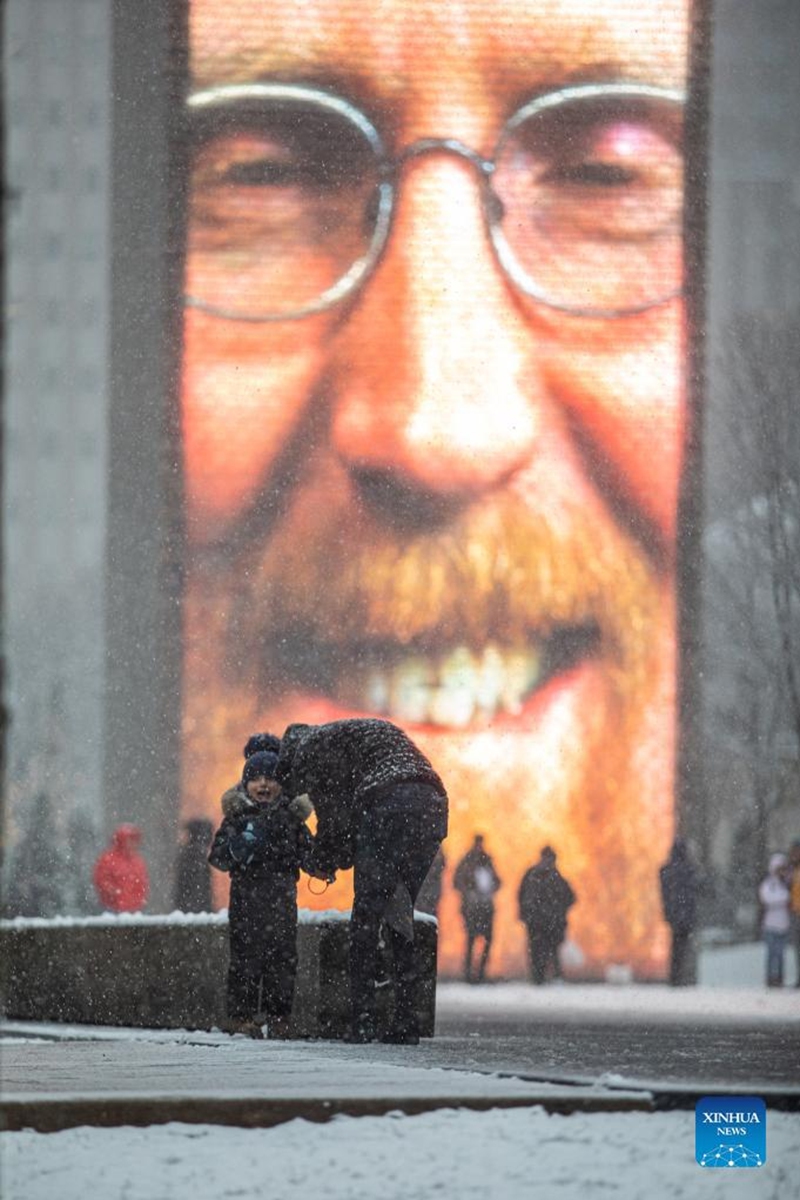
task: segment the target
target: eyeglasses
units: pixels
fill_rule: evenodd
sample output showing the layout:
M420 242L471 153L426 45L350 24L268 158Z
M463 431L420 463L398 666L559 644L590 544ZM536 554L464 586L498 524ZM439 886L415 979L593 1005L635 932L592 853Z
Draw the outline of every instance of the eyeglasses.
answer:
M501 269L521 293L539 303L575 315L616 318L668 302L680 293L682 281L683 160L682 153L683 95L678 91L625 83L567 87L532 98L506 121L489 160L453 138L422 138L390 156L376 127L364 113L339 96L307 86L266 83L225 86L197 92L188 98L191 168L189 176L185 303L222 318L249 321L293 320L332 309L362 286L375 268L389 239L404 163L427 154L453 154L476 170L487 233Z

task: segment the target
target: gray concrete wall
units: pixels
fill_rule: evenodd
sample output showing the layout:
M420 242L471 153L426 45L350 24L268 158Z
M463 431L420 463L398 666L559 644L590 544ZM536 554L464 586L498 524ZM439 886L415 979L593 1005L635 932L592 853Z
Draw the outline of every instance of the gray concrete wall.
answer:
M105 916L76 922L24 920L0 922L0 962L3 1015L20 1020L138 1027L206 1029L219 1025L225 1016L225 989L228 964L228 920L215 914L200 914L173 922L150 917ZM348 922L344 920L301 922L298 928L298 973L291 1031L298 1037L342 1037L349 1019L348 952ZM415 924L421 979L419 1012L423 1036L433 1036L437 942L436 922L417 920ZM390 1017L390 987L377 992L384 1025Z

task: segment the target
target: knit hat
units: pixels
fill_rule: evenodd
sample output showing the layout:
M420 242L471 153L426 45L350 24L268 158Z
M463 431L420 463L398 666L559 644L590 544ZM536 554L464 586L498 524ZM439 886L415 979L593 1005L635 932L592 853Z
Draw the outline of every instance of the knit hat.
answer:
M261 777L274 780L279 755L271 751L258 751L250 756L245 762L242 775L242 784L245 788L249 782Z
M249 737L243 749L243 754L245 759L249 759L253 754L264 751L269 751L278 754L280 750L281 742L280 738L276 735L266 732L253 734Z

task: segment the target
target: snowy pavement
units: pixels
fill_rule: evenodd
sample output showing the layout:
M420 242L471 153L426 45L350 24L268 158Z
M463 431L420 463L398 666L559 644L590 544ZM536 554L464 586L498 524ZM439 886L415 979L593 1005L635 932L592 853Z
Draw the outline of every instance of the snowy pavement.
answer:
M418 1047L350 1046L334 1043L261 1043L209 1033L6 1025L2 1045L3 1098L36 1103L95 1099L100 1106L136 1101L143 1128L129 1123L110 1129L86 1124L46 1134L29 1129L0 1133L0 1193L5 1200L78 1200L88 1193L96 1200L304 1200L312 1189L330 1200L484 1200L496 1196L506 1200L646 1200L745 1197L761 1200L800 1200L800 1114L768 1106L766 1165L756 1169L703 1169L696 1164L692 1105L676 1111L634 1111L627 1106L648 1106L651 1097L614 1071L574 1087L479 1070L464 1051L468 1038L438 1037ZM666 1040L685 1027L708 1039L714 1027L727 1031L733 1045L760 1035L786 1047L780 1073L787 1090L799 1093L800 991L759 988L762 947L739 948L713 960L717 978L701 987L677 990L652 985L531 988L519 983L472 988L450 983L439 988L440 1029L465 1021L487 1030L491 1021L529 1028L548 1040L553 1022L605 1038L650 1031ZM208 1122L196 1106L188 1121L169 1120L169 1102L194 1104L199 1097L229 1110ZM271 1098L284 1104L279 1126L246 1129L246 1124L271 1125L261 1106ZM590 1108L565 1115L558 1105L577 1102ZM491 1036L472 1034L472 1045L490 1048ZM621 1104L623 1111L599 1111L607 1102Z

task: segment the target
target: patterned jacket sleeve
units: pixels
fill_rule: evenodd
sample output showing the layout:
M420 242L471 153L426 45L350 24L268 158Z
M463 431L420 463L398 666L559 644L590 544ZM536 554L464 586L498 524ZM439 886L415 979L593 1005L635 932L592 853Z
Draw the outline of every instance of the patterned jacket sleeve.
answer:
M332 874L337 870L349 869L353 865L354 843L350 811L341 804L322 795L314 797L315 809L317 816L317 830L314 847L314 860L318 874Z

